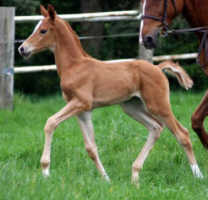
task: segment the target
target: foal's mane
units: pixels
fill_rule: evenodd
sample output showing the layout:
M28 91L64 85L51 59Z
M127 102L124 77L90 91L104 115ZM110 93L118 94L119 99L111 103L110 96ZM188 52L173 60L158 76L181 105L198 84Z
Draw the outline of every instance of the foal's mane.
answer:
M79 38L75 31L71 28L70 24L63 20L65 23L68 29L72 34L78 47L79 47L83 55L87 57L92 57L88 54L87 53L83 48Z

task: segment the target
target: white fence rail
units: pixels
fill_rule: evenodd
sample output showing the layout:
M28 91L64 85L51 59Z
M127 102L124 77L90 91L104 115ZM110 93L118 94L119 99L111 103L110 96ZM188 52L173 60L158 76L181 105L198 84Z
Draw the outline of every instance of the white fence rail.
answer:
M81 22L86 21L90 22L101 21L112 21L131 20L139 20L141 19L141 15L138 10L133 10L129 11L123 11L105 12L90 13L78 14L66 14L58 15L65 20L73 22ZM38 15L35 16L15 16L14 21L15 19L15 23L36 22L39 21L44 18L42 17L44 16Z
M42 66L28 66L16 67L15 66L14 71L16 74L27 73L41 72L46 71L55 71L56 69L56 65L46 65ZM197 58L197 53L192 53L188 54L179 54L173 55L155 56L153 57L153 61L157 62L167 60L178 60L193 59ZM129 58L131 59L124 59L112 60L104 61L109 63L116 62L120 62L133 61L137 59Z

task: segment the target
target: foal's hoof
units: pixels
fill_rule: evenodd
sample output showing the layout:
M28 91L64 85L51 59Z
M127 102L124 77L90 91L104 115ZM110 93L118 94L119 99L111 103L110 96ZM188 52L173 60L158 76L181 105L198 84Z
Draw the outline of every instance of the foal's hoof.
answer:
M196 178L203 179L204 177L202 173L200 173L202 172L198 173L194 175Z
M203 179L204 177L199 168L197 164L193 164L195 165L191 165L191 168L194 176L198 178Z
M131 181L132 185L133 184L138 190L140 186L139 182L137 182Z
M49 169L50 168L45 168L47 169L42 169L42 173L45 178L49 177L50 174Z
M107 181L109 184L111 181L108 175L107 174L102 177L106 180L104 181Z
M137 176L137 178L133 177L132 176L131 183L137 187L135 188L139 188L140 186L139 181Z
M41 159L41 160L40 164L41 162L42 173L44 177L48 177L50 174L50 160L47 160Z

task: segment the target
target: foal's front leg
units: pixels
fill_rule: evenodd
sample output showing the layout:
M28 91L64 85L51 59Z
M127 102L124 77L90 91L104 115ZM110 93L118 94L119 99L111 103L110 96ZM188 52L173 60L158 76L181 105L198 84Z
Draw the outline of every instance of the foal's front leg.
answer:
M48 119L44 129L45 135L45 140L44 149L41 158L41 162L42 172L44 176L49 176L50 162L51 145L53 132L54 132L55 128L63 121L74 115L78 114L79 112L83 111L84 106L82 102L81 102L77 99L73 99L69 102L68 102L66 106L58 112L52 116Z
M103 177L108 181L110 181L110 180L103 166L101 161L100 160L99 155L97 149L96 143L95 143L93 126L91 116L91 112L84 112L78 115L78 119L80 126L81 129L83 134L84 139L85 147L91 159L94 161L97 168Z

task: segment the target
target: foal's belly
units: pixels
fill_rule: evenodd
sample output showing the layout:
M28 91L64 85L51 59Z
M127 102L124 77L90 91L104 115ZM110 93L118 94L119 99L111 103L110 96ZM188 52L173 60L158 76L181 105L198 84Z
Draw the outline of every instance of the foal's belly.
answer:
M128 92L124 94L125 93L112 93L109 95L102 95L98 97L95 97L93 100L93 108L101 107L106 106L114 105L115 104L119 104L123 102L127 101L133 97L140 97L140 93L136 91L137 92Z
M138 90L139 86L138 70L136 71L134 67L128 66L129 62L128 65L118 65L120 66L114 65L107 65L103 68L101 74L96 71L96 75L94 79L93 98L93 107L98 107L110 105L114 104L118 104L122 102L130 99L134 93Z

